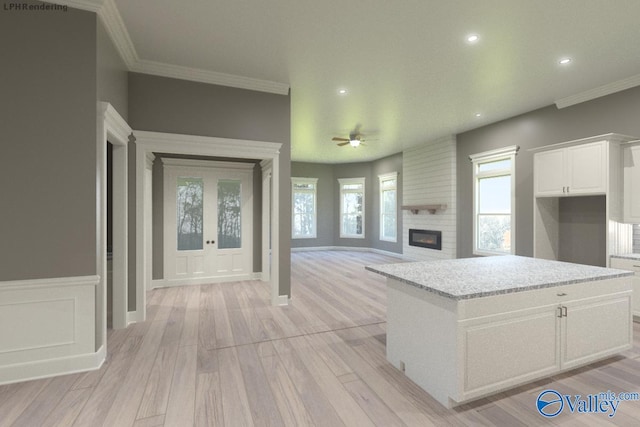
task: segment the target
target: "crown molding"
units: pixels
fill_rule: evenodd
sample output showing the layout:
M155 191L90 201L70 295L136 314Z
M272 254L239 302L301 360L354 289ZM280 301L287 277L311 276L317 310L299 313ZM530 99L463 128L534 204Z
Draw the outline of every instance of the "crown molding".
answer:
M70 7L72 8L84 10L97 13L101 9L103 5L103 0L47 0L44 2L49 3L56 4Z
M138 60L130 71L154 75L219 85L283 95L288 95L290 85L276 82L210 71L146 60Z
M141 59L138 55L121 15L114 0L53 0L49 2L95 12L103 23L116 48L129 71L159 76L237 88L283 95L289 95L289 84L217 72L207 70L176 65Z
M604 85L576 94L555 101L556 106L560 109L594 99L631 88L640 85L640 74L637 74L628 78L620 80Z
M105 0L101 8L97 13L104 25L116 48L129 70L131 70L139 60L138 55L122 18L116 5L114 0Z

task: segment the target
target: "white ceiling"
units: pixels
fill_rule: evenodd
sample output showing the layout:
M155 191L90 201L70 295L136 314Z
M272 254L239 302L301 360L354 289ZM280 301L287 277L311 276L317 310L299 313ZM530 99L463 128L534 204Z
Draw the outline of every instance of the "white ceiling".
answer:
M566 99L582 99L640 84L639 0L634 0L318 0L114 0L139 61L147 61L248 78L248 83L280 83L291 88L292 160L335 163L376 159L431 140L471 129ZM330 138L346 135L359 123L364 133L375 131L376 140L363 147L337 147ZM481 40L472 46L465 39L471 32L479 35ZM558 60L568 55L573 61L567 66L559 66ZM345 96L337 93L342 87L349 91Z

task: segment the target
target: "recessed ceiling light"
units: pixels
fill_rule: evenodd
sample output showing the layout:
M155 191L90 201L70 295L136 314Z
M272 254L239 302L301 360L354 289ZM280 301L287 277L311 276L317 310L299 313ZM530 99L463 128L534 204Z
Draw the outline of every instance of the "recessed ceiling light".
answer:
M571 58L561 58L563 59L559 60L559 64L563 65L567 65L568 64L572 61Z
M468 36L467 37L467 41L470 43L475 43L479 40L479 36L476 34L472 34Z
M481 117L481 113L475 113L475 117Z
M337 92L342 95L343 95L347 93L347 90L345 89L341 89Z

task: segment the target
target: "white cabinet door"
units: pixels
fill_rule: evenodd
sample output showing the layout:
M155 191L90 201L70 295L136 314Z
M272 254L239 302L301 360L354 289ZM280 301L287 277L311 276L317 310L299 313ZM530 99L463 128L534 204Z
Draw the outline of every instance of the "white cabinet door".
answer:
M633 290L632 301L632 315L640 317L640 260L617 258L611 257L611 268L626 270L636 272L632 279L632 286Z
M557 314L557 305L514 311L509 313L486 317L465 322L462 334L464 368L463 391L465 398L484 394L556 372L560 367L559 318Z
M624 221L627 223L640 223L640 145L635 145L624 149Z
M570 302L564 305L566 310L562 325L562 359L561 363L562 369L567 369L588 363L594 360L626 350L631 346L632 342L631 292L625 292L606 298L591 298L586 300Z
M579 145L553 150L534 153L534 192L536 197L556 197L592 194L605 194L607 189L607 141L602 141L593 143Z
M534 155L534 169L535 197L556 196L562 196L566 186L565 181L565 169L566 159L565 161L566 151L563 149L540 152Z
M567 147L567 191L568 195L606 193L607 175L607 167L606 141L592 143Z

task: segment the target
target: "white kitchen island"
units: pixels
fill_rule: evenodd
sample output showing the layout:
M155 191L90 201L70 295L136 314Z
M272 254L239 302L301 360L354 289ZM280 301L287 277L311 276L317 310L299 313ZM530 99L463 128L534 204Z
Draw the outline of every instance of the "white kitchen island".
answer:
M516 256L491 257L367 266L368 270L387 277L388 298L387 319L387 359L443 405L450 407L528 382L545 377L602 359L631 348L633 334L631 308L632 272Z

